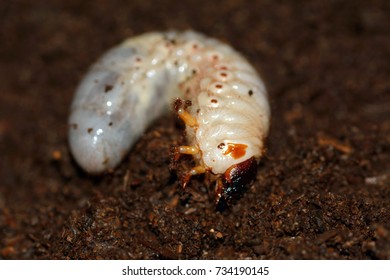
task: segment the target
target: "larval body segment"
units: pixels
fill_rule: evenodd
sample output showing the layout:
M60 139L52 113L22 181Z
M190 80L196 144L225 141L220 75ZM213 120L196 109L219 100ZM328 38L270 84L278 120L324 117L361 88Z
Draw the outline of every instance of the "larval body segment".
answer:
M270 112L265 87L255 70L242 56L227 45L194 32L189 31L181 33L172 32L160 33L150 33L129 39L103 56L90 70L78 89L71 110L69 139L72 153L77 161L87 172L98 173L115 167L152 121L164 113L175 98L190 100L193 104L186 109L196 120L197 126L192 127L187 126L187 136L189 144L200 149L195 157L206 170L217 175L223 174L229 168L253 157L257 160L262 156L264 148L264 140L268 132Z

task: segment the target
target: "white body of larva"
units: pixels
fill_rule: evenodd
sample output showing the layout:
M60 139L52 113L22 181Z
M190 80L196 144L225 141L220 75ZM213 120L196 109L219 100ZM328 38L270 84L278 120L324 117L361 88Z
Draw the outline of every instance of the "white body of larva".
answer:
M265 86L255 70L240 54L227 45L219 41L191 31L180 33L174 31L163 33L149 33L129 39L106 53L91 69L78 88L71 107L69 139L71 151L78 164L88 173L100 173L115 167L153 120L162 115L176 98L190 100L192 105L185 109L197 121L195 126L187 126L187 138L190 145L199 151L193 156L205 170L217 175L225 172L231 167L253 157L257 162L264 152L264 140L268 132L270 113Z

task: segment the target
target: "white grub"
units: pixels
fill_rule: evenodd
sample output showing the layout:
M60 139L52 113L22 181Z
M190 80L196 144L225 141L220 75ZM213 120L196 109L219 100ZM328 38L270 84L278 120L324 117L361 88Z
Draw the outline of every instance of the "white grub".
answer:
M270 113L265 86L253 67L240 54L224 43L192 31L176 32L148 33L127 40L107 52L97 63L92 66L78 88L73 101L69 121L69 139L71 152L79 165L88 173L100 173L115 168L151 122L160 116L167 110L175 99L190 100L192 105L185 108L189 115L195 119L197 125L186 126L188 142L200 168L190 174L209 172L216 175L223 174L231 167L253 157L258 162L264 151L264 140L268 132Z

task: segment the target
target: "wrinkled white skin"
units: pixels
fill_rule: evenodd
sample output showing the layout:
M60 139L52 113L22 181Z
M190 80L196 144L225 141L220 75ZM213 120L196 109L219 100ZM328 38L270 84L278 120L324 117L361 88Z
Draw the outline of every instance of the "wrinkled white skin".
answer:
M186 127L188 143L197 147L201 150L195 157L201 165L214 174L222 174L230 167L253 157L257 160L262 156L264 141L268 131L270 112L265 87L255 70L242 56L227 45L198 33L188 31L183 33L172 32L160 33L149 33L129 39L106 53L91 69L78 88L71 107L69 138L71 151L78 164L88 173L100 173L114 168L126 154L131 147L153 120L162 115L177 97L192 101L192 106L187 108L188 112L197 119L198 126L194 128ZM237 158L226 152L228 143L248 145L243 155Z

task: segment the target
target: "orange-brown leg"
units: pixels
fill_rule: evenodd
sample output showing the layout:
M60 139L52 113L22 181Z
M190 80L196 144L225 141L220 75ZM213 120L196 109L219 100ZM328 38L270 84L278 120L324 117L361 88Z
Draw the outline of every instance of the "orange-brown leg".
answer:
M198 125L197 119L193 116L187 111L187 107L191 106L191 101L184 101L181 99L176 99L173 105L175 110L180 118L182 119L186 126L197 129L196 128ZM174 160L177 161L180 157L181 154L195 155L200 152L198 146L177 146L174 151ZM207 172L206 171L205 167L201 166L195 166L188 172L183 176L182 180L182 184L183 190L187 186L192 176L200 174Z
M195 146L180 146L178 147L177 148L177 152L181 154L184 154L195 155L199 153L199 148Z
M188 100L186 101L183 100L179 98L178 99L177 98L173 104L174 108L178 115L183 121L186 125L190 127L194 127L198 126L198 124L196 118L186 111L187 108L192 105L191 101Z
M177 162L182 154L195 155L199 153L199 148L195 146L175 146L172 151L173 157L173 161Z
M174 150L174 160L177 161L182 154L195 155L199 153L200 152L198 147L196 146L176 146ZM182 177L182 184L183 190L187 186L192 176L205 173L206 171L205 167L199 165L194 167Z
M178 116L182 119L185 124L190 127L194 127L198 126L198 124L196 118L194 117L184 109L183 108L179 108L177 111Z
M206 168L202 166L194 166L187 174L186 173L182 179L182 185L183 189L185 189L189 182L192 176L193 176L205 173L206 172Z

